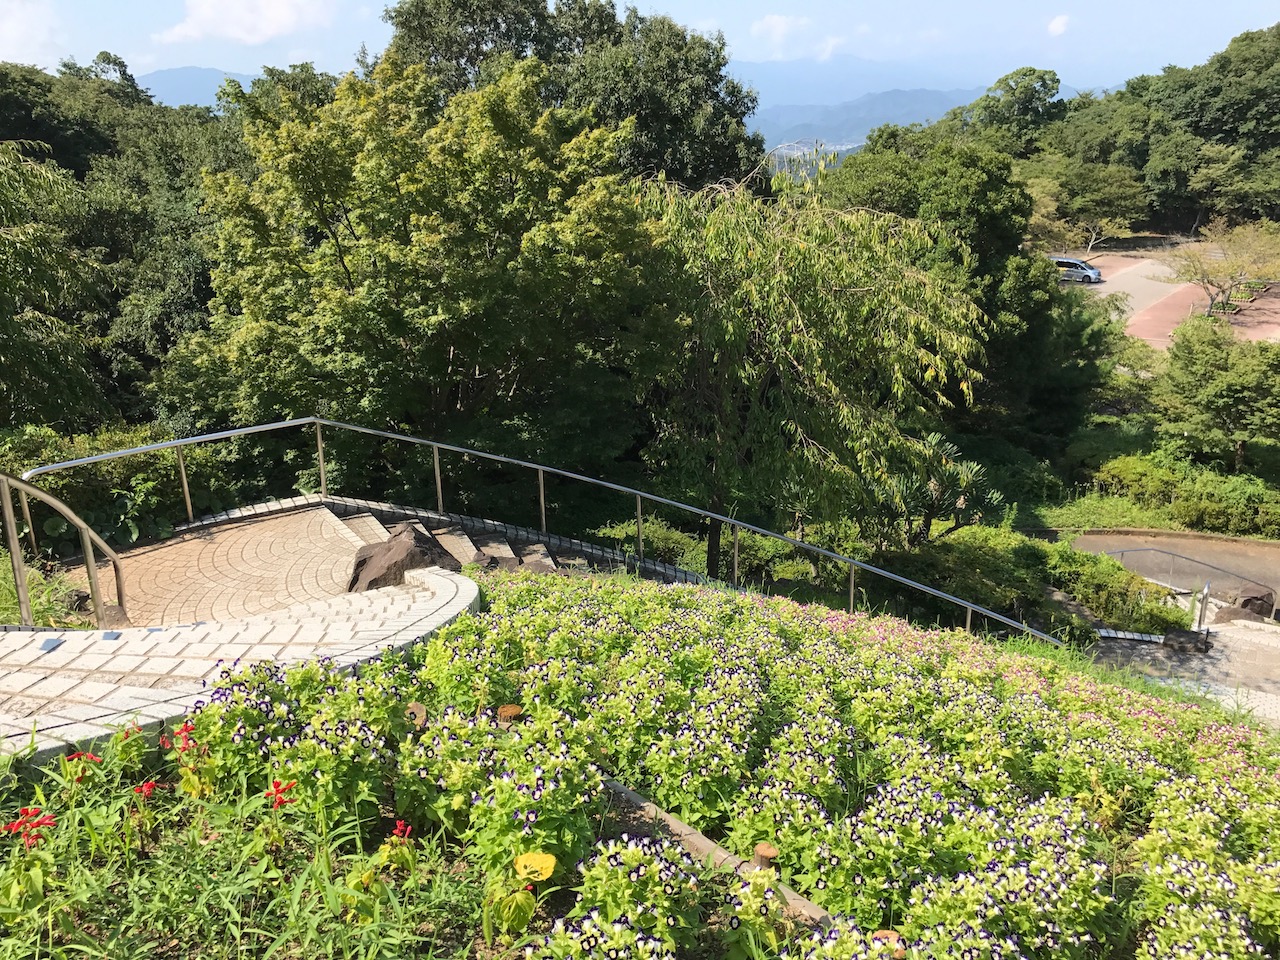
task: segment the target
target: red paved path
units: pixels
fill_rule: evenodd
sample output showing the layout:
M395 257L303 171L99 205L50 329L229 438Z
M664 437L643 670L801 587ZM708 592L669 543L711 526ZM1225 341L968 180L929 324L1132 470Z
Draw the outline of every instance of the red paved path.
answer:
M1127 333L1161 349L1168 348L1172 331L1192 313L1203 309L1208 299L1199 288L1193 285L1160 284L1155 278L1165 269L1155 260L1124 254L1102 254L1088 257L1088 261L1102 271L1103 283L1089 289L1102 294L1122 291L1130 296L1133 312L1127 323ZM1272 289L1231 317L1231 323L1239 336L1251 340L1280 340L1280 285L1273 285Z

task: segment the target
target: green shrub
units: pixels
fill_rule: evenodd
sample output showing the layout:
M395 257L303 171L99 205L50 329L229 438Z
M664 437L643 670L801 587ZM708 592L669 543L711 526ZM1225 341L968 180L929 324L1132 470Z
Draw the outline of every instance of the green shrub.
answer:
M1187 463L1168 465L1158 453L1152 455L1118 457L1102 465L1096 479L1109 492L1129 499L1144 507L1161 508L1176 523L1192 529L1238 536L1280 536L1280 492L1260 478L1249 475L1222 475L1208 468Z
M1169 591L1126 569L1112 557L1072 549L1067 543L1058 542L1047 546L1045 552L1049 580L1055 586L1073 596L1109 624L1121 629L1160 634L1171 628L1185 629L1189 625L1188 612L1166 603L1170 595Z
M66 578L59 576L46 576L28 566L26 571L29 601L34 625L54 627L82 627L90 625L85 614L74 611L71 606L73 586ZM20 624L21 617L9 553L0 547L0 624Z
M169 536L174 524L185 520L185 508L175 451L168 450L106 461L34 477L34 485L60 499L108 542L118 546ZM87 457L99 453L141 446L173 438L155 425L133 427L118 425L104 427L91 434L64 436L45 426L28 426L0 433L0 470L16 476L36 466ZM226 508L235 499L229 479L213 448L192 446L184 451L193 509L197 516ZM62 556L80 551L77 531L51 508L32 502L32 515L41 548Z
M1186 628L1187 612L1166 604L1170 592L1129 571L1112 557L1074 550L1066 543L1047 543L1007 529L970 526L943 540L925 546L916 551L884 555L881 565L896 573L1021 620L1041 619L1059 636L1079 638L1088 631L1080 621L1053 608L1045 598L1045 585L1055 587L1074 597L1108 625L1120 629L1163 634L1170 627ZM937 615L953 616L951 606L939 601L933 605Z
M1162 506L1174 501L1182 479L1173 470L1154 464L1148 456L1129 455L1114 458L1102 464L1094 478L1102 490L1126 496L1143 506Z
M657 518L644 520L644 550L646 558L659 560L704 575L707 571L706 539L680 530ZM786 542L749 531L740 531L738 549L739 581L759 584L769 579L781 579L774 569L777 564L787 564L804 559L796 556L797 550ZM635 551L636 523L632 520L598 528L592 532L621 550ZM732 578L733 530L726 525L721 529L721 579Z
M646 519L643 526L644 548L645 557L699 572L706 572L705 546L698 538L677 529L659 518ZM620 550L634 552L636 545L636 522L631 520L598 528L592 532Z

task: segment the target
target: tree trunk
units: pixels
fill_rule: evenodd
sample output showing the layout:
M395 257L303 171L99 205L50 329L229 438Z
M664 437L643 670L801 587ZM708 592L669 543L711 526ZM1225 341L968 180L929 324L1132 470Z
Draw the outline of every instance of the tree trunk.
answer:
M1243 472L1245 465L1245 453L1247 440L1243 439L1236 440L1234 472L1238 474Z

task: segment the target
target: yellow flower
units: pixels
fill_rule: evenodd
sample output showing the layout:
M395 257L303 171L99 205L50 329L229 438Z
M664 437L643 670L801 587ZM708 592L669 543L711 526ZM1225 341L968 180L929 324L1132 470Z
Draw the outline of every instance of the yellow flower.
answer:
M548 879L552 874L556 866L556 859L553 855L545 853L526 853L515 858L515 868L517 877L522 880L542 881Z

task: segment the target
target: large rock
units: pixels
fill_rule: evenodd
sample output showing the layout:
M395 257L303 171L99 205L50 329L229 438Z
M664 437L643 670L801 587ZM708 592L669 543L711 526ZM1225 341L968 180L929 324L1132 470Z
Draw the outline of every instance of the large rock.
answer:
M402 585L406 571L431 566L440 566L458 570L458 564L428 535L410 523L400 523L389 528L390 538L382 543L364 545L357 553L347 592L362 592L385 587Z
M1253 610L1242 606L1227 606L1219 609L1214 616L1213 623L1227 623L1232 621L1241 620L1256 622L1264 622L1264 617Z
M1189 653L1206 653L1212 648L1212 644L1209 640L1206 632L1171 629L1166 632L1163 642L1164 647L1176 652Z
M1236 599L1236 605L1251 611L1262 617L1271 617L1275 607L1275 597L1273 592L1261 586L1250 586L1242 589Z

